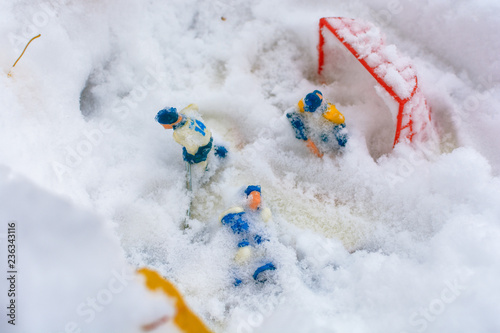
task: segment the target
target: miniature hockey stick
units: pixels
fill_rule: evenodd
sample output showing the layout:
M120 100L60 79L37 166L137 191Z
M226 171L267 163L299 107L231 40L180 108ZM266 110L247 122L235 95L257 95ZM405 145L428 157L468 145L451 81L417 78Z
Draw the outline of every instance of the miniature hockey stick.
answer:
M185 162L186 164L186 188L188 192L189 197L189 205L187 210L186 217L184 224L185 229L189 227L188 221L190 218L191 210L192 190L192 180L191 165L189 162Z

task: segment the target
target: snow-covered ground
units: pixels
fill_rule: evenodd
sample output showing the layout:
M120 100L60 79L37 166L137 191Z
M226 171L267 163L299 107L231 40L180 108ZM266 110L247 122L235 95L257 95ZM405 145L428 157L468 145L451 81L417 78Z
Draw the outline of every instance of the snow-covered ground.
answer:
M279 0L257 1L82 1L51 0L0 2L0 266L7 275L7 224L16 221L18 273L16 327L7 324L7 279L1 278L1 332L140 332L140 326L171 309L144 289L131 271L144 265L157 270L178 286L195 312L216 332L499 332L500 262L500 59L500 4L494 0L425 2L406 0L306 1ZM399 51L412 58L440 138L439 149L399 147L391 151L392 123L373 87L347 65L342 73L330 73L325 84L317 75L318 19L330 16L361 18L375 23ZM262 285L247 284L234 288L231 272L234 249L232 236L220 226L219 214L237 202L240 189L249 184L261 184L264 202L273 212L268 250L277 266L273 279ZM188 203L180 145L153 118L166 105L182 108L194 101L217 139L231 146L227 163L209 183L195 192L190 230L181 228ZM294 135L283 112L317 88L344 113L351 137L345 153L316 159ZM8 78L7 74L29 39L39 33L43 35L33 42ZM98 299L95 308L88 301Z

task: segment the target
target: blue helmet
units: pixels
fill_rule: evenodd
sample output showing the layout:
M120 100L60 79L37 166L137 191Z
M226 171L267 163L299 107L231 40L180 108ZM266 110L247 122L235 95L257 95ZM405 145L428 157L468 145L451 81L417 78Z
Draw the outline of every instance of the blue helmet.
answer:
M172 107L165 107L165 108L159 111L155 117L156 121L162 124L168 125L177 122L179 115L176 108Z
M307 94L305 98L304 99L304 111L309 112L315 112L316 110L321 104L323 100L323 96L321 92L317 90L314 91L314 92Z
M250 195L251 192L256 191L260 193L261 193L261 186L259 185L249 185L245 190L244 192L247 196Z

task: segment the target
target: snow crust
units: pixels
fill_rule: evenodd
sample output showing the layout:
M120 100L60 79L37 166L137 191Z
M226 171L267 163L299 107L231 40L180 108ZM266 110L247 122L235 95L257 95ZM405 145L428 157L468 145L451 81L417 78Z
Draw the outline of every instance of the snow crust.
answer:
M499 312L500 238L499 69L500 40L494 35L500 28L500 9L496 1L444 1L422 4L414 1L261 1L132 1L81 2L56 0L41 2L0 2L0 161L0 237L12 219L19 222L19 327L0 321L1 332L64 332L66 323L75 321L82 332L140 332L140 325L171 308L142 287L141 281L133 281L89 323L75 311L80 303L102 291L116 271L146 266L156 269L180 288L188 303L215 332L492 332L500 330ZM399 50L410 57L419 75L419 85L432 110L432 120L440 135L440 148L399 146L392 152L393 116L377 90L376 82L342 54L332 54L323 80L316 76L319 18L332 16L359 17L374 23ZM236 250L230 234L221 227L218 216L226 209L241 203L241 188L250 184L261 184L264 203L274 212L267 249L278 267L273 278L262 286L248 283L235 289L230 272ZM226 142L231 151L225 165L193 197L191 229L181 229L190 198L186 191L181 149L168 132L154 122L155 113L167 104L181 109L191 103L198 104L202 116L218 141ZM351 139L344 152L315 158L295 136L283 112L316 88L345 115ZM39 32L43 35L32 43L8 79L7 74L28 40ZM6 243L0 238L0 257L6 259ZM1 281L2 300L6 301L6 280Z

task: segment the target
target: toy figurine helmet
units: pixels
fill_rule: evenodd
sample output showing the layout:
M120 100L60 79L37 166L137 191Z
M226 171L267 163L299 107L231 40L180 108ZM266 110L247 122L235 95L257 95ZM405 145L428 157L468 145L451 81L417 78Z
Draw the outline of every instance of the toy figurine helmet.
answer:
M321 104L323 100L323 96L321 92L317 90L314 91L314 92L307 94L305 98L304 99L304 111L309 112L315 112Z
M260 193L261 193L261 186L259 185L250 185L245 189L244 193L245 193L247 197L251 192L256 191Z
M177 109L173 107L165 107L165 108L159 111L155 117L156 121L163 125L169 125L173 124L177 122L179 118L179 114L177 113Z
M249 200L248 205L251 210L256 210L260 207L261 201L261 187L258 185L251 185L246 188L244 192Z

